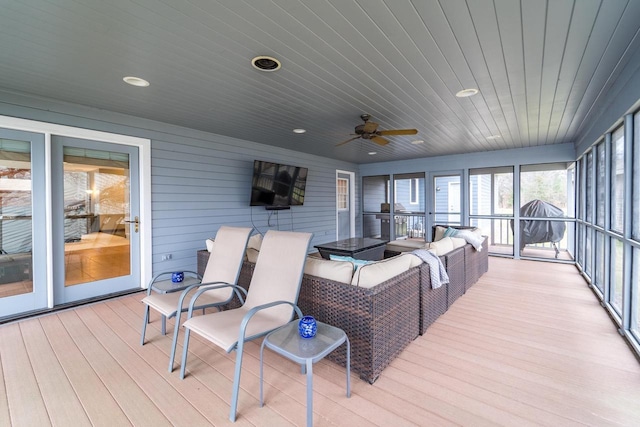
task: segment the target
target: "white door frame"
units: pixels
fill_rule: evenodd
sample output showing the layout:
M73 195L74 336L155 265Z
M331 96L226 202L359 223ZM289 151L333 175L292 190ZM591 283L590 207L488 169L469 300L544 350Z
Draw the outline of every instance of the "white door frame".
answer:
M118 134L72 127L68 126L5 116L0 116L0 127L37 133L44 134L45 138L46 186L46 204L47 208L46 217L47 243L47 294L48 308L53 308L54 304L53 273L53 243L52 234L53 226L52 222L51 195L52 186L51 173L51 136L56 135L134 146L138 147L139 153L140 188L140 269L141 287L145 287L151 277L152 270L151 223L151 141L148 139Z
M350 227L349 235L351 238L355 237L355 172L342 170L336 170L336 183L340 173L341 174L349 176L349 216L350 214L349 223L349 229ZM336 240L340 239L339 238L338 233L338 217L337 188L336 190Z

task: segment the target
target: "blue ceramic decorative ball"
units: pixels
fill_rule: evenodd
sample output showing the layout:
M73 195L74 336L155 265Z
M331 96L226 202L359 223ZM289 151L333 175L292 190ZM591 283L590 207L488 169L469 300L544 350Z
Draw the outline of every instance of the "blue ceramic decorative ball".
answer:
M182 272L173 272L172 275L171 279L173 283L179 283L183 281L184 279L184 273Z
M300 319L299 324L299 333L302 338L312 338L316 335L317 329L317 322L313 316L305 316Z

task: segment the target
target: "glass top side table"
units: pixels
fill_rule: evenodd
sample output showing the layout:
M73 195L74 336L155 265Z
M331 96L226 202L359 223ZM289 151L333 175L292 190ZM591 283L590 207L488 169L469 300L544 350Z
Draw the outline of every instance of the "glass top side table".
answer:
M198 277L188 276L186 273L182 282L172 282L171 278L164 280L157 281L153 283L153 290L157 292L162 294L166 293L175 292L181 291L185 289L189 286L194 284L198 284L202 281Z
M312 366L345 342L346 344L346 395L350 398L350 343L344 331L336 327L318 321L316 337L310 338L302 338L298 331L298 319L266 335L260 348L260 407L263 407L263 352L265 347L301 365L304 373L306 369L307 385L307 426L313 426L313 411L312 407L313 391L313 385Z
M189 272L184 272L184 279L180 282L172 282L171 278L157 281L152 284L152 290L159 293L163 294L175 292L181 292L190 286L201 283L200 278L195 273ZM163 314L161 317L161 331L162 335L166 335L166 318Z

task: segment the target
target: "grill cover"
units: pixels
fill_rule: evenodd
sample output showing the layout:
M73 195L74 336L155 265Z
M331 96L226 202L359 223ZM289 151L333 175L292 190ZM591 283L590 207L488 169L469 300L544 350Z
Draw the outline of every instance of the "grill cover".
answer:
M549 242L558 242L563 238L566 228L565 222L559 221L529 220L521 220L520 223L521 228L520 233L520 249L522 250L526 244L531 244ZM529 217L548 218L560 218L564 217L564 212L559 208L549 203L535 199L522 206L520 213L521 216ZM513 230L513 220L511 220L511 225Z

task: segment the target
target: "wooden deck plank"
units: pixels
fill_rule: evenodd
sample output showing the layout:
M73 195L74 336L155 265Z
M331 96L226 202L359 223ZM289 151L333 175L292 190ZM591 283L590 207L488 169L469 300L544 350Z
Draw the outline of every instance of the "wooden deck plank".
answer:
M59 425L89 426L91 423L83 407L60 364L38 319L20 323L20 327L27 352L29 354L32 368L41 391L48 414L52 424Z
M0 328L0 348L3 376L7 397L8 406L10 414L11 424L16 426L45 425L49 423L49 415L30 361L29 354L23 340L19 324L13 324Z
M98 375L131 423L135 425L147 425L162 426L170 424L164 415L149 399L122 367L108 352L82 321L80 317L83 311L91 310L89 305L76 310L59 313L59 317L75 343L91 366Z
M160 375L142 358L135 354L125 341L121 340L114 332L112 323L108 325L104 322L112 320L109 316L111 310L104 304L90 306L87 310L81 310L77 312L79 317L113 359L118 363L128 378L134 381L139 388L172 425L176 426L181 425L188 426L208 424L208 420L204 417L179 393L169 384L169 376ZM175 411L176 406L182 409Z
M429 328L426 334L414 340L371 386L352 374L352 398L346 398L344 368L325 359L314 366L314 425L319 426L389 425L478 426L511 425L580 425L603 426L640 425L640 364L574 268L568 265L490 258L490 271ZM265 354L265 407L258 406L259 342L248 343L243 364L238 421L234 424L227 421L236 353L228 354L197 335L192 337L186 380L166 371L172 336L160 336L158 315L153 313L145 346L138 345L142 316L141 293L0 327L0 425L21 425L32 420L30 398L36 392L36 405L40 405L39 425L48 425L84 412L93 425L236 425L242 426L303 425L306 421L306 380L298 366L268 350ZM57 414L47 411L55 402L66 398L72 403L55 408ZM43 366L54 364L49 378ZM23 371L30 378L23 384ZM27 405L12 411L16 404ZM63 385L53 392L56 382Z
M2 360L2 352L0 351L0 407L0 425L6 426L10 425L11 421L9 409L9 405L7 395L7 390L5 386L5 383Z
M125 300L113 300L99 307L95 307L100 318L106 320L115 333L122 339L137 356L145 361L155 372L159 376L165 379L192 407L197 408L210 423L215 425L227 422L229 404L221 399L201 384L195 386L179 379L178 369L169 374L167 367L170 349L170 341L167 336L141 346L139 344L140 329L134 328L130 321L134 321L134 314L128 308L124 303ZM238 420L236 426L247 426L252 424L244 420ZM142 316L135 316L140 327ZM159 388L158 392L163 392L163 388Z
M46 334L53 350L59 362L91 422L93 426L130 425L130 422L98 374L91 366L84 355L76 345L72 338L60 319L58 315L51 315L39 319L43 330Z
M204 375L190 378L186 375L185 380L179 380L179 365L182 346L179 345L177 353L178 357L175 370L172 374L182 386L212 396L212 402L218 410L216 415L221 417L220 422L227 422L231 397L232 384L231 380L233 373L232 368L227 378L213 367ZM171 339L169 335L163 337L160 333L160 326L159 317L152 316L152 321L147 327L149 339L143 348L153 345L163 352L156 356L161 362L162 369L166 370L169 358ZM142 305L133 297L119 300L124 308L118 309L118 313L126 322L136 337L134 341L138 345L142 316ZM235 425L241 425L245 422L259 426L264 425L283 424L283 420L274 414L270 408L261 408L262 412L244 411L239 414ZM216 347L209 345L209 350L216 352L226 357L231 357ZM173 330L173 320L168 320L167 325L168 330ZM204 343L201 338L194 336L191 341ZM181 332L179 341L181 345L183 336ZM242 399L244 389L240 395Z

